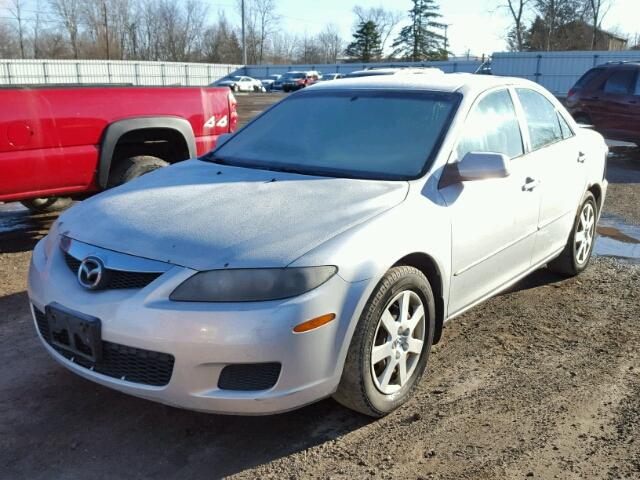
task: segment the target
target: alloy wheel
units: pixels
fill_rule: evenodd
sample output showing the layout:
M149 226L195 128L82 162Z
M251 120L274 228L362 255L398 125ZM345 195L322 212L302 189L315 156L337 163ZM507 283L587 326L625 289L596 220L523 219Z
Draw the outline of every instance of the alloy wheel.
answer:
M595 234L595 212L592 204L588 202L583 206L578 223L574 238L574 249L576 261L580 266L588 260Z
M410 290L404 290L393 297L383 311L377 325L371 352L371 373L376 388L383 394L392 394L400 390L410 379L417 365L422 353L425 336L425 310L423 302L418 294Z

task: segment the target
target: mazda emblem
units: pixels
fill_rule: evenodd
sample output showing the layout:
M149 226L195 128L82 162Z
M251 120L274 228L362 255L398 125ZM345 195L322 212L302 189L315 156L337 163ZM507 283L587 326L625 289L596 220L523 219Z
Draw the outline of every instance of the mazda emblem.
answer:
M105 268L103 263L98 257L86 257L81 263L78 269L77 278L80 285L90 290L94 290L100 288L104 282L105 276Z

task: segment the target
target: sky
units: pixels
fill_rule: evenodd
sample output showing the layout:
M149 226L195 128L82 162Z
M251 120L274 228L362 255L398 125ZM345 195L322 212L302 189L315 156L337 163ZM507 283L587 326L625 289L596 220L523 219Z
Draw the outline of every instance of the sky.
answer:
M457 55L465 55L469 50L472 55L490 54L496 51L506 51L506 35L511 25L511 19L508 10L499 7L505 0L437 0L443 17L441 22L450 24L448 31L450 50ZM407 12L411 6L411 0L359 0L355 1L343 0L276 0L284 27L292 32L302 34L315 34L327 23L334 23L339 26L345 39L351 38L354 17L352 13L353 6L358 5L369 7L384 6L384 8ZM640 0L611 0L613 5L605 17L603 23L603 29L614 29L633 36L640 31ZM236 9L232 6L223 8L231 18L235 13ZM213 0L213 2L222 1L232 4L231 0Z

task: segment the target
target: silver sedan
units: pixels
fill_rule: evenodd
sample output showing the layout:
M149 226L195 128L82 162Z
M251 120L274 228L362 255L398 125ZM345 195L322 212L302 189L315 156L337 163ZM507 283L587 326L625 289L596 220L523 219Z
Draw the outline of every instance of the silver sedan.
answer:
M540 86L525 80L464 74L398 75L324 82L287 97L201 158L159 170L78 204L62 215L34 251L29 276L29 295L38 334L48 352L65 367L91 380L134 395L190 409L228 413L261 414L290 410L331 395L348 407L372 416L383 416L407 401L425 372L431 347L441 339L444 323L545 265L562 275L577 275L587 267L607 183L604 177L607 148L600 134L578 126L558 101Z

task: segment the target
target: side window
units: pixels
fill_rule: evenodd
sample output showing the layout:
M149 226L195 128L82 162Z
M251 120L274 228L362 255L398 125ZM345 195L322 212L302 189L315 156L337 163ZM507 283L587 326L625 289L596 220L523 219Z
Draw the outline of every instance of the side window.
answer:
M522 138L512 99L507 90L501 90L487 95L474 106L466 119L463 136L459 141L456 152L458 159L462 159L468 152L482 152L501 153L513 158L523 154L523 147Z
M633 90L634 84L636 77L636 70L620 70L613 73L606 81L603 88L604 92L615 94L630 94Z
M565 118L558 112L557 111L558 120L560 124L560 127L563 139L566 139L574 135Z
M557 113L553 104L541 94L532 90L519 88L517 91L527 122L532 149L535 150L563 139L563 135Z

